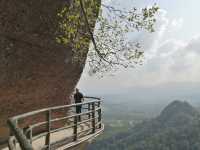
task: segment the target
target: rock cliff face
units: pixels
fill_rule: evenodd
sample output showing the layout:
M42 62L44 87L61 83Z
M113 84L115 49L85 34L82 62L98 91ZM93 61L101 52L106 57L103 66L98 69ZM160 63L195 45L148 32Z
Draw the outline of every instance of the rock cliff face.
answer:
M6 121L8 117L30 111L46 107L66 104L70 102L68 97L69 97L77 83L83 70L84 64L77 63L77 64L72 63L72 54L71 45L65 45L59 44L55 41L59 26L59 19L57 14L65 7L75 3L71 0L1 0L0 3L0 134L0 139L6 136L8 132L6 131ZM85 61L89 44L89 42L86 50L83 62ZM88 32L86 27L82 32ZM94 21L93 26L94 28L95 23Z

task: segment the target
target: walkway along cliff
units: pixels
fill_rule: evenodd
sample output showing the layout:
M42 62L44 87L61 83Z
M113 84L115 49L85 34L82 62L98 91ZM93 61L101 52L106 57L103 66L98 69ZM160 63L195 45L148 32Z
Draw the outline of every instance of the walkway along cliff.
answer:
M8 123L10 130L10 136L8 142L8 147L3 149L4 150L38 150L48 149L49 150L84 150L87 146L90 141L101 133L104 129L104 125L102 124L101 105L101 99L94 97L85 97L87 100L87 102L59 106L46 108L16 116L9 118ZM65 113L65 115L57 117L55 114L56 113L64 111L65 109L69 113ZM78 114L75 112L77 106L82 106L82 113ZM32 123L28 123L26 128L24 127L24 123L28 118L34 120ZM40 121L35 120L39 115L41 119Z
M76 6L77 1L73 0L8 0L1 0L0 3L0 143L6 140L8 136L8 129L6 121L9 117L44 108L69 104L69 97L77 83L83 70L87 54L90 41L86 40L83 47L83 45L76 47L74 45L80 45L79 40L89 34L79 6ZM99 0L83 0L85 9L89 9L93 12L88 16L91 30L94 28L101 1ZM78 29L76 33L77 41L70 42L66 42L65 37L70 37L70 33L66 32L63 27L72 25ZM72 18L68 17L72 14L78 14L79 23L74 23ZM80 59L76 60L77 52L81 51ZM97 5L99 7L92 7Z

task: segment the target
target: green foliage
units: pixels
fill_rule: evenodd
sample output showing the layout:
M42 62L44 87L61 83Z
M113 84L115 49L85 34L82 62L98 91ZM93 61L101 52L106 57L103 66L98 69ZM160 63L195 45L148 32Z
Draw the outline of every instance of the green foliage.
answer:
M81 62L87 54L87 50L89 46L90 40L93 39L93 44L88 54L88 60L90 67L90 73L94 74L97 73L103 73L116 70L121 67L127 68L129 67L133 67L137 64L141 64L143 55L140 44L138 42L132 41L128 37L129 34L136 31L145 30L149 32L153 32L154 30L153 26L156 20L155 15L159 8L155 5L151 7L140 10L135 7L128 11L114 8L116 7L100 4L100 0L74 0L71 4L64 7L58 14L60 21L59 28L60 26L60 34L56 37L57 42L70 46L72 48L73 54L74 62ZM94 33L90 34L89 30L94 28L95 23L96 21L96 25ZM81 3L83 3L83 8L81 7Z
M57 42L68 46L72 49L73 55L73 62L76 62L83 63L87 54L87 50L89 46L90 41L90 37L86 27L82 12L81 13L80 2L79 0L75 0L70 3L70 4L63 7L58 14L57 14L60 20L59 24L60 32L56 39ZM89 19L90 27L94 27L98 13L100 5L99 1L97 0L84 0L84 6L86 13L87 11L87 16Z

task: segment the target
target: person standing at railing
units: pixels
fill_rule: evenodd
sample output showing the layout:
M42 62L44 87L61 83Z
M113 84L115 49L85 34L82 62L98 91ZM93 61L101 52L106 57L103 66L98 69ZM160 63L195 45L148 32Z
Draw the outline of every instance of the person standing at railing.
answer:
M74 94L74 98L76 105L78 103L82 103L84 99L84 97L82 93L80 92L78 88L76 88L76 93ZM82 105L77 105L76 108L76 113L78 114L80 114L81 113ZM79 115L78 118L79 123L81 120L81 116Z

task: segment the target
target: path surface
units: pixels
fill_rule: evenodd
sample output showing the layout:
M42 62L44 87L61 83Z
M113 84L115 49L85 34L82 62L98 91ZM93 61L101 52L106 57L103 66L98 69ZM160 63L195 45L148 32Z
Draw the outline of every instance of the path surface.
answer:
M70 129L66 129L53 133L51 133L51 138L50 136L51 142L51 143L58 142L58 144L53 147L52 148L52 149L63 150L68 148L71 147L75 146L84 142L88 142L98 135L103 129L97 129L96 133L94 134L87 134L91 132L91 130L89 131L81 132L83 133L79 134L80 138L76 141L73 142L72 139L73 139L72 134L73 136L73 128L68 128ZM45 136L43 136L38 139L34 140L32 144L34 149L37 150L41 150L45 143ZM82 124L84 125L80 125L80 127L78 127L78 132L88 129L92 126L91 125L87 123ZM16 150L21 150L18 143L16 145ZM7 148L5 148L1 150L10 150Z

